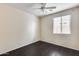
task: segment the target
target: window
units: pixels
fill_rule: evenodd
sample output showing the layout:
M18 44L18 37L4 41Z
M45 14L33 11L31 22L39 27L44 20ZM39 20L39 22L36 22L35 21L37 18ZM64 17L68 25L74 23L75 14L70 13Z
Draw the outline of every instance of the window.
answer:
M53 33L58 34L70 34L71 33L70 28L70 24L71 16L70 15L66 15L66 16L57 17L53 19Z

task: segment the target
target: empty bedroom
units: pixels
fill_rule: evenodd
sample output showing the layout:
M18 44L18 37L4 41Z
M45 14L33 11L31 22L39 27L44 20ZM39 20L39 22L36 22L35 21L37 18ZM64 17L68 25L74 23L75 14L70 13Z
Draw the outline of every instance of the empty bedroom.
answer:
M79 56L79 3L0 3L0 56Z

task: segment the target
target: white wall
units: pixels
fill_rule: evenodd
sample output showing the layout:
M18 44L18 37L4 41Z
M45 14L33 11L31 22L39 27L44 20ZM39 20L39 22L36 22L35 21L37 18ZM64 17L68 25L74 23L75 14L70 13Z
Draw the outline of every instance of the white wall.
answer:
M76 7L74 8L60 12L46 16L41 18L41 40L44 41L58 45L70 48L74 49L79 50L79 7ZM53 21L52 21L54 17L55 17L63 15L66 15L69 14L71 15L71 22L72 20L71 25L72 31L71 29L72 34L70 35L62 35L64 34L58 35L60 34L56 35L58 34L53 34Z
M21 47L29 44L37 41L40 39L39 28L39 19L35 16L31 14L25 12L12 7L6 5L0 4L0 54L13 50Z

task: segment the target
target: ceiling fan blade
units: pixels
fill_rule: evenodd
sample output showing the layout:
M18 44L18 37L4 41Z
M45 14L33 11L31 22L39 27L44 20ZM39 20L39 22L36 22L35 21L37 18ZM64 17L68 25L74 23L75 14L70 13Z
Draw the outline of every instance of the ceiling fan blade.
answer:
M56 9L56 7L44 7L44 9ZM33 8L36 9L42 9L40 8Z
M56 7L46 7L43 9L56 9Z
M46 5L46 3L40 3L41 5L41 7L37 8L33 8L36 9L44 9Z
M35 9L42 9L40 8L32 8Z

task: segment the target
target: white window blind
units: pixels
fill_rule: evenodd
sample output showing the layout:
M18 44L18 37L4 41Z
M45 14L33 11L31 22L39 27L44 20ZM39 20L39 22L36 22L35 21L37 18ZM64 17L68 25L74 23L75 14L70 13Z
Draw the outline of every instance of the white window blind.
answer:
M71 16L69 15L65 15L67 16L55 17L53 20L53 33L58 34L71 34L70 28Z
M53 33L60 33L61 29L61 23L60 25L61 21L61 17L56 17L55 19L54 17L53 26Z

